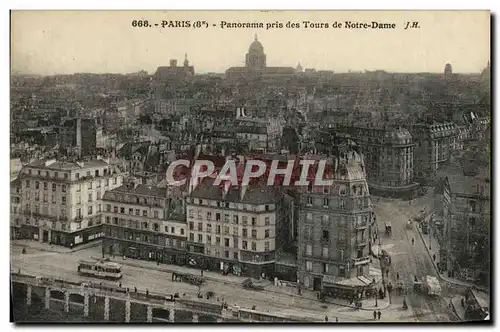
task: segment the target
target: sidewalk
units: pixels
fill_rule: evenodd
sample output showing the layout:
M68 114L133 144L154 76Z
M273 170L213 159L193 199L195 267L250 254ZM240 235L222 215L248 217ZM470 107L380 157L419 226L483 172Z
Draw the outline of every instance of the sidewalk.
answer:
M440 260L440 254L439 256L440 247L439 243L436 237L433 236L433 231L429 232L432 234L423 234L421 229L416 223L415 228L420 236L429 255L437 274L440 279L454 285L465 287L474 287L483 291L489 292L489 290L479 286L459 280L451 278L447 276L447 272L440 273L437 264ZM436 261L433 260L433 255L436 255ZM427 220L431 217L429 216L426 220Z
M83 244L77 246L73 248L69 248L58 245L53 245L33 240L11 240L11 246L14 247L32 248L41 251L54 252L63 254L67 254L71 253L76 252L101 245L102 241L98 240Z
M157 265L156 262L145 261L128 258L124 260L115 257L109 259L120 264L172 273L173 272L194 274L195 275L201 275L200 269L174 265L168 265L168 267L164 264ZM296 288L292 287L278 287L271 283L263 289L266 291L286 295L292 297L298 297L320 302L317 298L317 292L306 290L302 290L302 295L298 296ZM219 273L211 271L204 271L203 275L207 281L208 280L229 285L236 285L241 286L241 284L246 278L233 275L223 275ZM378 307L375 307L375 300L371 298L360 301L362 302L362 308L359 310L382 310L389 307L389 302L387 298L383 300L378 299ZM353 308L353 305L349 305L349 301L345 300L326 298L325 305L334 305Z

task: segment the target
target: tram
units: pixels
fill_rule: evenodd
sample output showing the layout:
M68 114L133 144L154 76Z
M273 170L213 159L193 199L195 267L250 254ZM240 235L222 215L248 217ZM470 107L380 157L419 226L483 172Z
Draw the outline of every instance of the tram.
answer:
M89 276L98 278L116 280L121 279L123 275L122 270L122 265L110 261L106 259L102 259L100 260L83 260L79 261L78 269L78 273L81 275Z

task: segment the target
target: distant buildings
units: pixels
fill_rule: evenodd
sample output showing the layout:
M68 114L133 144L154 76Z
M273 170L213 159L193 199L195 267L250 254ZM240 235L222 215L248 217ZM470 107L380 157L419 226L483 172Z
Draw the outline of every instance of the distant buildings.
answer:
M112 189L121 185L123 178L122 171L102 160L97 160L86 162L67 162L52 160L38 160L23 167L18 179L21 187L21 205L18 211L18 216L14 216L12 227L16 238L31 239L71 247L101 237L101 226L102 198L106 190Z
M296 74L296 70L291 67L267 67L266 60L266 54L264 53L264 49L262 45L258 40L255 34L255 39L251 44L248 52L245 57L245 67L231 67L226 72L226 78L231 80L241 78L272 77L270 78L291 77Z
M98 141L100 144L103 136L103 130L97 119L81 118L75 118L64 121L62 125L61 130L59 143L61 148L67 152L65 153L70 153L74 150L76 151L76 155L82 157L84 156L97 155Z

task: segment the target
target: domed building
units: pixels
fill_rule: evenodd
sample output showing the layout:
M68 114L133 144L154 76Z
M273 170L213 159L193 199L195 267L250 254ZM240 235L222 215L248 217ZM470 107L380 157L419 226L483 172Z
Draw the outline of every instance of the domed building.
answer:
M291 67L267 67L266 62L266 55L264 52L264 48L258 38L255 34L254 41L250 44L248 52L245 57L245 67L231 67L226 72L226 78L230 79L260 77L290 77L295 75L295 69Z

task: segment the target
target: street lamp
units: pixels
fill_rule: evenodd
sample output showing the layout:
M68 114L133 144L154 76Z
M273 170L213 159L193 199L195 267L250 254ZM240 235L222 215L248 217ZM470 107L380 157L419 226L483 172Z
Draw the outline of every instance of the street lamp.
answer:
M378 307L378 293L375 289L375 307Z

